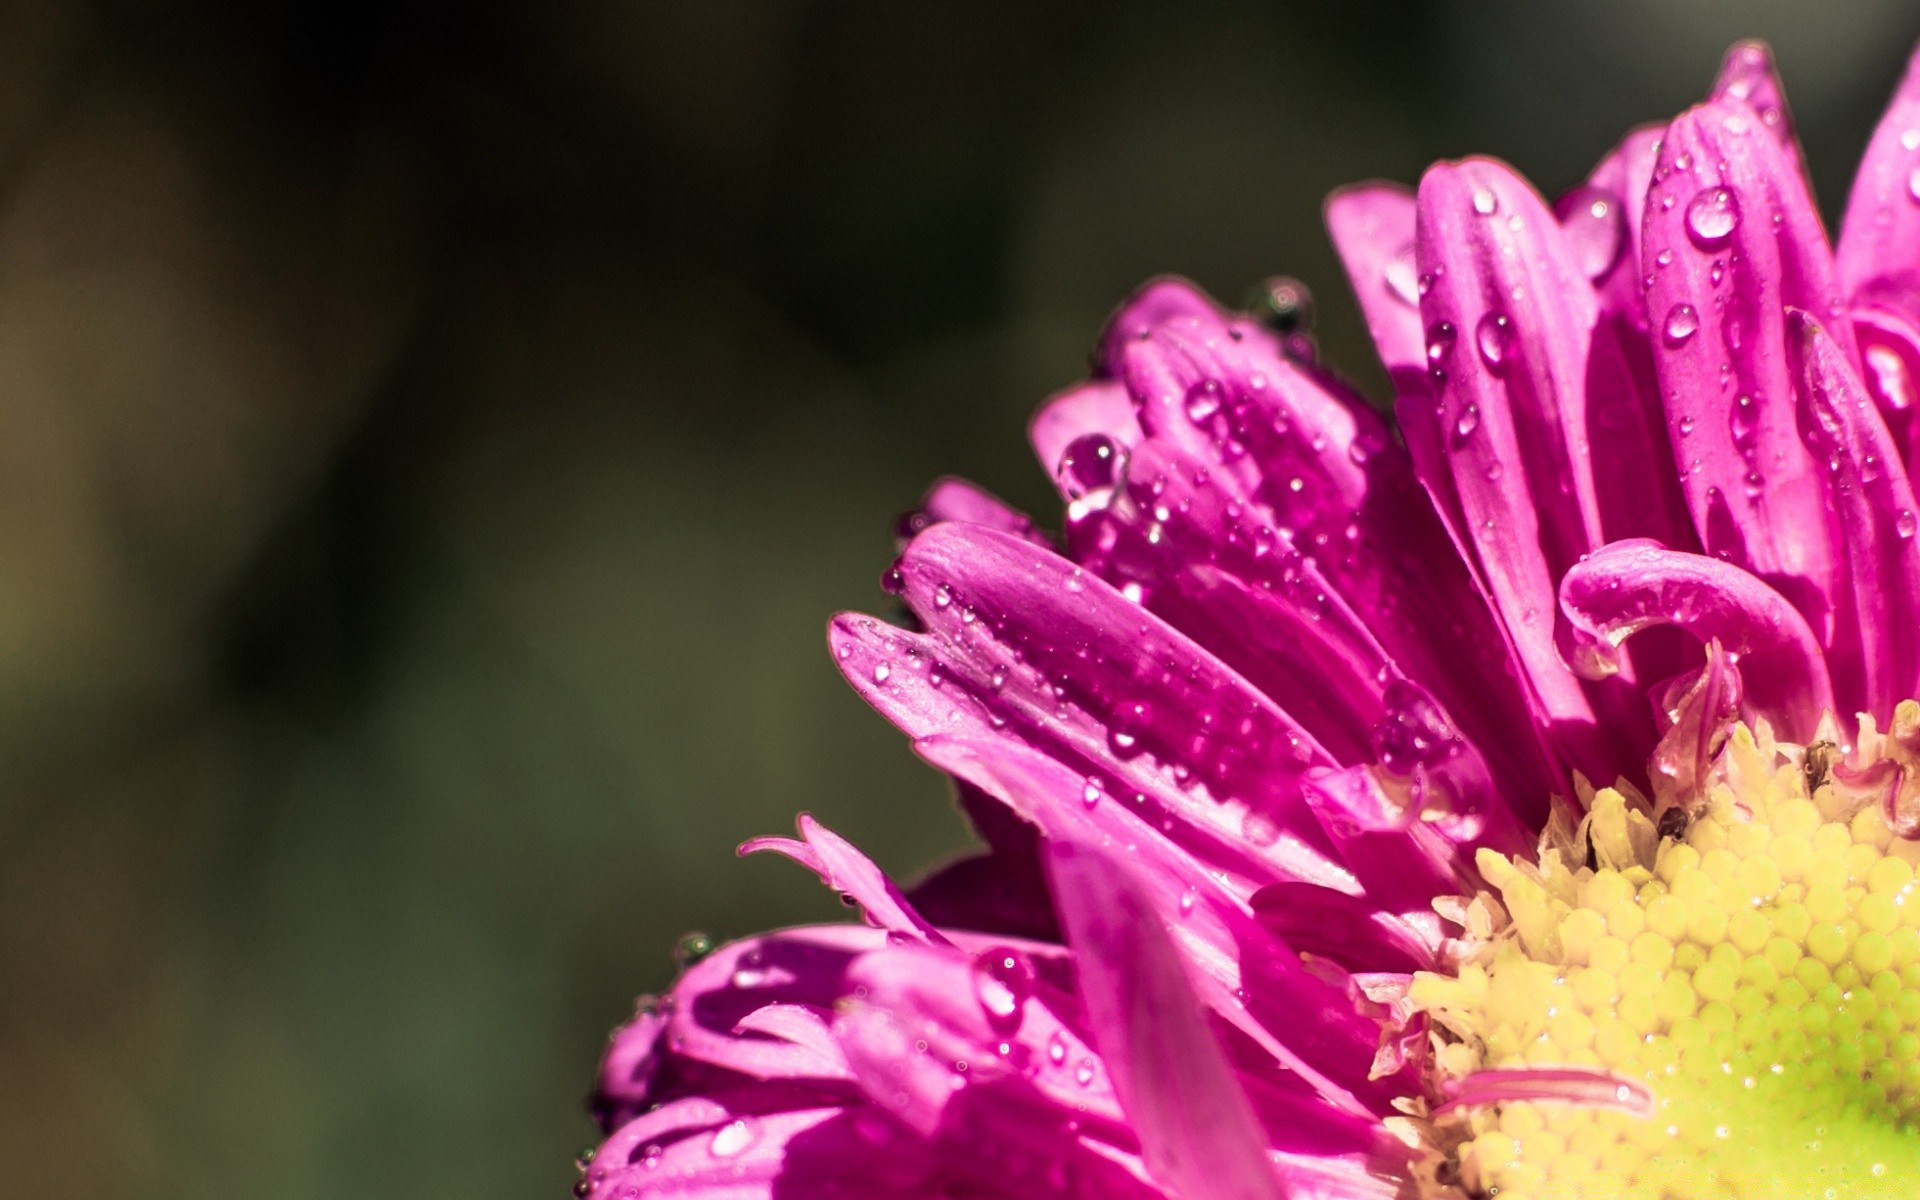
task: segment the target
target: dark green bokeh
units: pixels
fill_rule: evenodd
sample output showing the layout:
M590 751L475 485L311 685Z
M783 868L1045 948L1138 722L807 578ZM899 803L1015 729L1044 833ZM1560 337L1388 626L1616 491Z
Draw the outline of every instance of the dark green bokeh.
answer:
M810 809L905 877L965 844L940 782L836 678L821 631L838 608L880 610L891 520L937 473L964 473L1051 521L1050 489L1021 439L1032 406L1076 377L1101 318L1141 278L1174 270L1231 299L1282 270L1314 285L1325 353L1378 392L1379 379L1317 219L1328 189L1367 176L1413 179L1429 159L1480 149L1520 163L1549 194L1571 184L1624 127L1689 103L1734 36L1773 36L1829 213L1918 27L1900 4L1569 3L829 4L487 4L24 0L0 13L0 832L0 1194L172 1197L562 1197L591 1132L580 1106L603 1038L641 992L668 984L674 938L846 915L791 863L733 860L732 846Z

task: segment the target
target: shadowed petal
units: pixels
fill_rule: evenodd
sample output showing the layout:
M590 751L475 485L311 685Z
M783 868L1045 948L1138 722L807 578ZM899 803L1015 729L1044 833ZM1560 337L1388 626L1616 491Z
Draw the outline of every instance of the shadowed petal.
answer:
M1794 375L1787 353L1784 313L1789 304L1824 314L1839 304L1824 234L1804 184L1782 156L1778 143L1745 105L1703 104L1676 119L1667 131L1648 202L1643 250L1656 359L1671 437L1688 503L1707 553L1752 571L1794 602L1826 645L1833 635L1832 598L1842 590L1823 467L1799 437ZM1841 348L1852 353L1850 329Z
M1679 627L1703 643L1718 640L1741 668L1753 703L1791 737L1806 740L1833 703L1826 661L1807 623L1786 599L1743 570L1712 558L1669 550L1652 541L1616 542L1597 551L1567 572L1560 589L1560 607L1569 644L1569 659L1584 675L1603 676L1617 669L1622 644L1636 633L1659 624Z
M1888 713L1920 683L1920 544L1920 512L1900 454L1867 391L1840 350L1816 320L1797 310L1789 317L1805 385L1801 388L1803 437L1828 468L1846 591L1835 597L1838 613L1829 655L1842 712ZM1756 694L1762 683L1746 672L1749 694Z
M1836 268L1841 288L1852 303L1882 305L1913 321L1920 321L1920 201L1916 201L1916 182L1920 180L1920 53L1917 49L1871 139L1857 171L1842 224L1836 255Z
M1082 999L1115 1088L1138 1134L1150 1173L1186 1200L1280 1200L1281 1192L1258 1125L1222 1053L1153 903L1124 866L1071 843L1051 843L1048 858L1057 903L1075 951Z

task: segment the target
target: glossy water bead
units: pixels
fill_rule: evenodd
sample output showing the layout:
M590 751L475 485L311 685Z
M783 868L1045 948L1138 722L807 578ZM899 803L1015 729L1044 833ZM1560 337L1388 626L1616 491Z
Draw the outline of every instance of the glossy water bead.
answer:
M1412 1000L1432 1016L1441 1093L1478 1072L1559 1067L1611 1073L1653 1097L1641 1110L1563 1100L1459 1104L1439 1119L1436 1132L1459 1182L1470 1194L1501 1197L1830 1198L1913 1196L1920 1183L1920 844L1892 834L1887 813L1904 799L1906 751L1868 725L1853 755L1775 744L1766 730L1735 729L1704 796L1687 798L1659 823L1639 797L1610 788L1591 795L1586 823L1547 838L1535 863L1482 852L1481 873L1498 892L1469 907L1467 948L1456 972L1417 976ZM1920 725L1920 709L1908 702L1895 717L1895 731Z

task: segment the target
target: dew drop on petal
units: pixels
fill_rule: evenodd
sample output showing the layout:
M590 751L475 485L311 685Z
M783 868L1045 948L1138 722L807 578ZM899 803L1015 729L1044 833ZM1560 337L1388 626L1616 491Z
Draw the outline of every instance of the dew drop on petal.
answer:
M1089 1086L1093 1081L1096 1070L1094 1062L1091 1058L1083 1058L1075 1065L1074 1076L1076 1083L1083 1087Z
M737 1157L751 1147L760 1135L757 1123L750 1118L739 1118L723 1126L714 1133L709 1143L708 1150L713 1157L722 1159Z
M1903 508L1898 511L1895 520L1895 531L1902 540L1911 540L1920 528L1920 519L1912 509Z
M1513 338L1513 328L1510 320L1504 313L1490 312L1481 318L1476 327L1476 345L1481 359L1488 369L1498 373L1503 369Z
M1024 1014L1023 1004L1033 995L1034 969L1021 952L1005 947L997 947L981 953L973 962L972 979L975 998L993 1031L1003 1035L1010 1034L1019 1028Z
M1245 816L1242 823L1242 832L1248 841L1257 847L1265 848L1273 846L1278 841L1279 833L1278 827L1271 817L1256 810L1250 810Z
M1668 311L1663 327L1664 338L1669 346L1677 347L1686 343L1697 332L1699 325L1698 313L1691 304L1682 302L1674 305Z
M1099 779L1090 776L1084 781L1081 792L1081 799L1084 806L1091 809L1097 806L1104 796L1103 787Z
M1068 1046L1064 1034L1057 1030L1049 1037L1046 1051L1049 1061L1056 1066L1064 1064L1068 1054Z
M1062 489L1069 499L1097 505L1109 498L1123 474L1127 457L1127 451L1106 434L1090 433L1074 439L1063 451L1056 473Z
M1714 249L1724 244L1737 226L1739 217L1737 203L1733 193L1725 187L1712 187L1700 190L1688 204L1685 214L1685 222L1691 240L1702 249Z
M1582 187L1569 194L1560 204L1562 225L1568 243L1581 269L1591 279L1600 278L1615 264L1623 244L1624 222L1621 203L1611 191L1593 187Z
M1471 202L1475 212L1483 216L1490 216L1498 211L1498 200L1495 194L1490 190L1482 188L1474 191Z
M1728 415L1730 435L1737 449L1746 452L1753 443L1759 415L1758 406L1751 395L1743 393L1735 398Z
M1907 184L1907 189L1910 199L1920 204L1920 167L1915 167L1908 177Z
M1221 410L1225 389L1219 379L1207 378L1196 382L1188 388L1184 400L1184 409L1188 419L1197 424L1205 422Z
M892 671L890 664L883 661L875 665L872 670L872 679L877 684L883 684L890 678Z
M1456 339L1456 330L1450 322L1440 321L1431 325L1427 330L1425 347L1429 366L1436 367L1441 365L1450 353Z
M1456 444L1470 437L1479 426L1480 416L1477 404L1470 403L1463 407L1455 421L1454 428Z

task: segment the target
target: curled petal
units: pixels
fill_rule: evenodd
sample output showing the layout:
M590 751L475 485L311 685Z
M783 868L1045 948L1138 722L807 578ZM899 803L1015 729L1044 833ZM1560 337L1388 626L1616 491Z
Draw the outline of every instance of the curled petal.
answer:
M1426 368L1419 310L1419 269L1415 255L1415 204L1413 194L1402 185L1375 182L1354 185L1332 193L1325 205L1325 222L1365 316L1370 336L1397 390L1424 393Z
M1872 137L1858 169L1843 220L1836 255L1836 268L1842 289L1853 304L1880 304L1913 321L1920 321L1920 204L1915 201L1916 172L1920 170L1920 87L1920 49L1916 51Z
M763 837L750 840L738 848L741 855L767 851L783 855L815 871L826 885L855 900L873 923L895 934L920 939L935 944L946 944L947 938L913 909L899 889L875 864L851 844L803 812L797 822L803 841L774 837Z
M1791 600L1825 643L1833 625L1832 599L1842 587L1829 518L1826 471L1802 443L1798 428L1795 373L1789 360L1784 315L1787 305L1828 313L1839 304L1824 233L1807 188L1748 106L1721 102L1696 107L1667 128L1646 209L1643 251L1654 349L1672 445L1692 516L1707 553L1753 572ZM1852 355L1851 330L1845 330L1842 352Z
M1802 432L1809 448L1823 460L1828 472L1845 588L1835 599L1838 618L1830 644L1837 696L1847 712L1889 713L1920 684L1920 510L1898 449L1865 388L1843 354L1816 320L1796 311L1790 316L1802 373Z
M1650 541L1638 540L1609 544L1574 566L1561 581L1560 602L1569 661L1585 676L1603 676L1618 669L1621 644L1641 630L1660 625L1677 626L1704 643L1718 640L1743 670L1752 703L1792 737L1808 738L1833 701L1826 660L1807 623L1788 601L1749 573L1715 559L1668 549Z
M1049 845L1049 866L1058 907L1075 950L1081 997L1119 1097L1139 1136L1146 1163L1154 1178L1180 1195L1225 1200L1280 1200L1281 1193L1260 1127L1225 1058L1154 904L1123 865L1069 842Z

